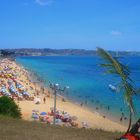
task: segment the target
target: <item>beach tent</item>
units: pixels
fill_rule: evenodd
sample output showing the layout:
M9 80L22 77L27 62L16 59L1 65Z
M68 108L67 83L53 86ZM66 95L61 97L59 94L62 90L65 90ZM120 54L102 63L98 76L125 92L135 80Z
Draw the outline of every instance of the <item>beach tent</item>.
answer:
M41 100L38 96L37 99L36 97L34 101L35 103L36 104L40 104L41 102Z

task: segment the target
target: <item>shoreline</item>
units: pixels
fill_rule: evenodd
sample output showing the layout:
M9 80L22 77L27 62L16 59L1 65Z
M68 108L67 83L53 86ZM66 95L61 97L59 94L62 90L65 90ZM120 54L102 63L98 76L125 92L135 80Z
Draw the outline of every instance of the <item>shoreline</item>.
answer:
M121 122L118 120L118 116L115 117L114 114L112 116L111 112L105 112L105 110L96 110L96 107L88 106L84 105L84 103L81 107L80 102L73 101L72 99L68 99L68 98L62 95L57 94L58 98L59 96L61 101L63 98L67 101L75 105L76 106L83 108L85 110L87 110L98 115L103 116L101 117L106 118L112 121L121 125L125 127L127 127L129 122L127 121L129 120L125 120Z
M108 119L121 125L125 127L127 127L128 123L128 120L126 120L120 121L120 120L119 116L115 116L115 114L112 115L111 113L113 113L108 111L110 110L104 110L106 109L102 110L98 108L100 107L96 107L99 109L97 111L95 106L97 106L96 104L93 108L93 106L87 106L87 105L83 103L82 108L88 110L93 113L99 114L99 115ZM34 71L32 71L26 67L25 68L22 64L18 63L15 61L18 65L27 71L28 71L28 76L29 76L31 81L33 81L37 84L38 84L39 87L43 87L49 91L49 89L46 85L46 84L41 77L39 77L37 73ZM61 98L60 99L60 100L64 99L76 105L76 106L80 106L81 102L79 100L79 102L72 99L70 99L66 96L58 94L56 95ZM51 92L50 92L52 96L53 96ZM46 82L48 80L47 78ZM109 112L104 112L107 111Z
M109 131L120 131L122 132L126 130L126 127L122 125L107 118L103 118L103 117L100 113L92 111L88 108L84 106L82 107L71 101L67 99L66 100L66 102L63 102L62 99L63 98L66 98L64 97L62 95L62 98L59 97L57 97L57 107L59 110L63 110L78 118L77 123L78 121L79 127L81 127L81 123L86 121L89 124L89 128L100 129L106 130ZM27 120L31 120L31 116L32 112L33 109L37 109L41 111L45 111L49 112L50 111L50 107L53 107L53 95L51 95L51 97L46 99L46 104L42 103L42 100L40 104L37 105L33 103L35 102L33 101L23 101L17 102L17 103L21 109L23 115L23 119ZM17 62L14 62L16 67L17 66L20 67L21 71L26 71L28 76L30 72L25 69L22 65L17 64ZM43 99L44 95L45 94L40 94L41 100ZM30 84L29 78L25 76L24 78L29 79L27 80ZM37 82L37 88L41 88L40 85L39 86ZM30 93L30 90L29 91Z
M85 110L87 110L98 115L102 116L104 119L104 117L112 121L121 125L125 127L127 127L128 123L128 122L125 121L121 122L118 120L118 117L116 117L113 115L109 115L107 114L112 112L110 112L106 113L105 110L96 110L96 107L92 108L94 107L90 107L83 104L83 106L80 106L80 102L72 100L73 99L70 99L67 97L63 95L57 94L57 96L59 99L60 100L64 99L69 102L75 105L76 106L83 108ZM41 77L38 76L36 72L32 71L31 71L27 68L22 65L23 64L18 63L19 67L20 66L27 71L28 71L28 75L31 81L34 81L37 85L38 83L38 87L42 87L42 86L49 91L50 91L42 79L40 82ZM50 93L51 93L51 96L53 96L52 90ZM15 62L17 63L16 60Z

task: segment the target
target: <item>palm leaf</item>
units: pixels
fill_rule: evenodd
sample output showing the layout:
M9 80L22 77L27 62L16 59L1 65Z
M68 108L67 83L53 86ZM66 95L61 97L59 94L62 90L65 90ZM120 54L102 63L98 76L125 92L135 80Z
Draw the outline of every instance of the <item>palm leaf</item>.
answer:
M98 48L97 50L98 54L107 62L104 64L104 67L109 66L110 68L115 69L116 73L116 74L120 74L122 78L123 76L123 79L126 79L127 78L129 73L127 67L120 63L117 59L113 57L107 52L103 49L102 48Z
M133 103L132 96L136 93L132 84L131 83L133 82L131 78L130 77L130 71L128 67L128 66L125 65L120 62L119 62L118 58L114 57L109 53L108 52L101 48L97 48L97 53L103 58L104 62L104 64L101 64L101 66L106 68L106 73L111 74L117 75L119 76L121 80L120 85L121 85L120 88L124 90L125 94L124 92L124 98L132 112L134 112L134 108Z

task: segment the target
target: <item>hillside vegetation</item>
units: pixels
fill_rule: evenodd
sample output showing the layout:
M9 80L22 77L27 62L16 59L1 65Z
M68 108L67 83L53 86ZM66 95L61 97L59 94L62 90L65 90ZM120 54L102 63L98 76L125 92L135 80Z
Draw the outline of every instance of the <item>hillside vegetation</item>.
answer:
M117 138L122 134L117 132L116 133L101 131L103 130L96 130L88 129L90 130L83 129L79 129L69 128L57 126L56 127L41 123L24 121L22 120L13 119L1 116L0 119L0 140L113 140Z

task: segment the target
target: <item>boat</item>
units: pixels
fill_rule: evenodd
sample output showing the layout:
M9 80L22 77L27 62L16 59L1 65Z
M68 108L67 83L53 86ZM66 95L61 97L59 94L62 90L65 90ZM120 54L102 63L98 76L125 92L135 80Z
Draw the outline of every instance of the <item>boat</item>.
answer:
M111 84L108 85L110 90L114 92L118 91L117 90L117 88Z

